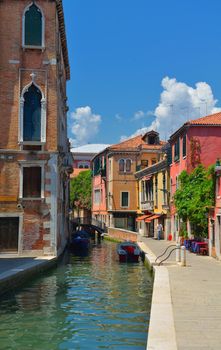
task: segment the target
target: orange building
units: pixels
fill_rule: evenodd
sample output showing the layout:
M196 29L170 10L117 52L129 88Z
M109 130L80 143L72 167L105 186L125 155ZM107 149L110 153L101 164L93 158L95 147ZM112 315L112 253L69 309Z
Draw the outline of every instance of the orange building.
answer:
M1 122L0 135L0 252L12 252L22 255L59 255L65 247L68 234L69 190L69 173L72 167L72 160L67 137L67 124L66 115L67 109L66 82L70 77L70 72L66 40L62 0L53 1L39 0L34 1L26 0L1 0L0 5L0 34L1 48L0 65L1 69L0 84L0 118Z
M136 223L136 218L138 210L138 197L137 182L134 173L140 169L145 168L150 165L154 164L158 161L163 142L159 140L159 134L154 131L150 131L143 136L140 135L109 147L99 154L93 160L93 184L92 207L92 217L107 226L120 228L135 231Z

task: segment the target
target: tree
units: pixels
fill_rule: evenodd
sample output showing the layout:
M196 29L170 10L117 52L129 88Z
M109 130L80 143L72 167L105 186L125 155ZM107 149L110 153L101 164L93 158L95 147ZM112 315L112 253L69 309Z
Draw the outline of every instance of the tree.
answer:
M199 165L189 174L185 171L182 172L179 177L179 187L176 192L174 196L175 205L179 216L184 222L190 221L194 226L195 230L195 234L203 236L207 236L207 219L206 214L208 214L209 207L214 206L215 190L215 183L214 166L212 166L207 169L202 165Z
M90 210L91 208L91 197L92 181L91 170L85 170L87 171L82 171L78 176L72 179L71 178L70 189L70 195L71 207L85 208L86 209Z

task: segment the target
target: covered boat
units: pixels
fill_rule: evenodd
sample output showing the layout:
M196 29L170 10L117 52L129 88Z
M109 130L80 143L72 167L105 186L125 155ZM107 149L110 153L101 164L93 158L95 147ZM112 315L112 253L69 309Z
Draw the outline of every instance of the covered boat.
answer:
M78 230L80 231L76 231L71 237L70 242L70 248L75 251L77 251L88 250L90 246L90 238L89 234L86 231L82 230Z
M120 262L138 262L141 254L141 251L137 244L131 241L124 241L126 242L119 243L117 247L117 254L118 252Z

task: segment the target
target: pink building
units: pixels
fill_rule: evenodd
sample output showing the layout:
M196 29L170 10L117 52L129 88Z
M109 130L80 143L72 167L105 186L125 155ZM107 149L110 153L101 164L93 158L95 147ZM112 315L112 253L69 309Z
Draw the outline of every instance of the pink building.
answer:
M104 144L87 144L82 146L76 147L71 149L74 161L73 164L73 172L71 176L71 178L73 178L79 175L82 171L86 171L87 170L92 169L92 158L98 153L102 151L107 147L110 145ZM79 220L84 223L90 223L91 219L91 211L85 208L79 207L78 207L73 210L73 219L75 220Z
M107 152L105 149L104 151L97 155L93 161L94 165L93 167L92 192L92 204L93 222L95 225L102 226L104 227L109 225L106 219L107 217L107 204L106 181L106 156Z
M110 145L104 144L87 144L81 146L72 148L71 150L73 157L74 160L73 165L73 172L71 176L71 177L75 177L76 176L82 171L84 171L92 168L92 164L91 161L94 156L98 153L105 149L105 148L109 146Z
M202 164L207 167L216 163L217 158L221 158L221 113L217 113L212 115L207 116L194 120L188 121L171 136L169 141L172 149L172 161L170 169L170 181L171 200L178 187L178 177L183 170L190 172L198 165ZM173 201L171 203L171 232L174 239L178 239L179 221ZM221 205L220 207L220 216L221 214Z
M210 210L209 221L209 240L210 246L209 244L210 255L211 255L220 259L221 257L221 164L219 160L219 158L216 163L215 170L216 177L215 198L215 205L214 210Z

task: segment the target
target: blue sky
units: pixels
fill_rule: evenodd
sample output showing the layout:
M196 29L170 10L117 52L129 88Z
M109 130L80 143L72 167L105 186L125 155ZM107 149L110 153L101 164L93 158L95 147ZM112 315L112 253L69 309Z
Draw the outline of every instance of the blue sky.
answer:
M69 123L69 136L76 145L88 143L116 143L124 138L153 128L159 131L162 139L168 138L170 133L186 120L194 118L218 111L221 104L221 28L220 24L221 6L221 0L166 0L63 0L71 71L71 79L68 83Z

